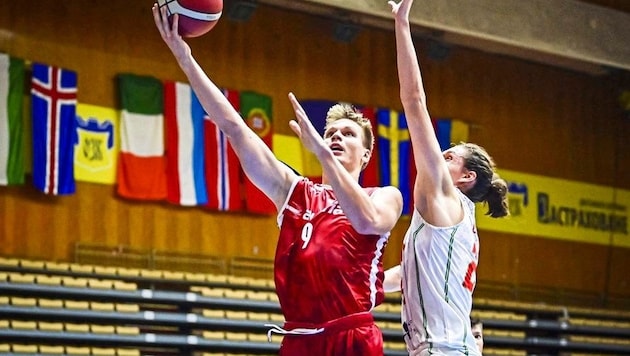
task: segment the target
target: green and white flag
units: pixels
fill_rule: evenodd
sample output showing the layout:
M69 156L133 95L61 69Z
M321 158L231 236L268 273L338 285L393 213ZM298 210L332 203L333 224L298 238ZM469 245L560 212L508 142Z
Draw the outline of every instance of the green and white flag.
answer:
M165 200L167 195L166 174L166 163L164 142L163 83L157 78L124 73L118 76L118 82L121 105L121 145L117 175L118 194L127 198L145 200Z
M0 52L0 185L5 185L24 184L25 169L24 158L24 143L23 122L22 118L25 74L25 64L23 59L15 58Z

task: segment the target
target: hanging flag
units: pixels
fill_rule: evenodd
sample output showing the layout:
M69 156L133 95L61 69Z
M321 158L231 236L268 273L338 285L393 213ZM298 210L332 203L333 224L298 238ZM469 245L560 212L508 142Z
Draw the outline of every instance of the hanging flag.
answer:
M320 135L324 134L327 113L330 108L338 103L330 100L303 100L301 104L311 122L316 130ZM312 180L321 182L322 168L318 158L311 152L307 149L303 149L303 169L302 174Z
M178 82L169 81L164 84L164 113L166 129L167 187L167 201L175 204L187 206L205 205L208 200L206 189L204 155L204 118L206 114L190 85Z
M244 210L244 202L241 194L242 170L237 155L228 140L226 135L207 117L204 121L205 153L205 175L207 184L208 198L208 202L206 206L209 209L234 212ZM224 94L235 110L239 111L240 105L240 100L239 93L233 90L223 89Z
M269 96L250 91L241 92L240 99L240 111L243 118L247 124L265 143L271 150L273 146L272 137L273 133L272 126L272 102ZM260 214L276 214L276 208L272 201L263 193L245 176L246 208L248 212Z
M146 200L161 200L167 197L166 181L166 165L164 153L163 100L163 85L158 79L152 77L129 74L119 74L118 81L121 107L121 149L119 157L117 176L118 188L118 194L126 198Z
M385 186L390 185L397 187L401 191L403 198L403 214L407 215L411 212L412 192L411 185L409 181L410 177L409 162L410 162L411 144L406 121L404 114L388 109L377 109L379 155L381 174L381 185Z
M469 135L469 125L463 121L448 119L437 119L435 122L436 133L441 150L443 151L449 148L454 144L458 144L461 142L467 142Z
M303 166L302 145L299 138L294 135L273 134L273 151L278 160L279 160L287 165L300 175L303 170Z
M0 53L0 185L24 184L24 178L25 166L24 162L23 113L23 100L25 73L25 65L23 59L16 58Z
M362 172L360 178L360 184L365 187L376 187L381 186L380 177L380 165L378 141L375 136L371 158L366 167ZM370 120L372 127L372 131L374 136L378 127L378 123L376 119L376 108L368 106L363 107L358 107L363 114L364 117Z
M33 157L33 183L36 188L47 194L56 195L63 195L75 193L74 166L74 154L73 150L76 139L75 123L77 96L77 72L34 62L32 66L31 97L32 101Z
M119 145L117 131L119 123L119 114L115 109L79 103L77 104L76 127L77 142L74 151L74 171L76 180L96 183L109 184L115 184L118 150Z

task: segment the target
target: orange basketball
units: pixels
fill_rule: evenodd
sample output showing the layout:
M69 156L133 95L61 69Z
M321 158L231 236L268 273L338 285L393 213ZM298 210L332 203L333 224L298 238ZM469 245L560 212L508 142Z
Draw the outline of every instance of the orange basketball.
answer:
M161 7L166 5L170 23L173 14L179 14L179 19L178 32L183 37L198 37L210 31L217 23L222 13L223 5L223 0L158 0L158 5Z

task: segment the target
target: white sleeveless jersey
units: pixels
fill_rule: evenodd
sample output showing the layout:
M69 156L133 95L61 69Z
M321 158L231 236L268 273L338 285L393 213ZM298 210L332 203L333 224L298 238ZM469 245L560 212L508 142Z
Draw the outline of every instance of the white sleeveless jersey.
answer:
M407 347L411 355L480 355L470 328L470 314L472 306L472 295L476 281L476 269L478 261L479 241L476 229L474 203L458 190L465 214L461 222L451 227L437 227L427 224L415 208L410 226L405 235L402 256L402 319Z

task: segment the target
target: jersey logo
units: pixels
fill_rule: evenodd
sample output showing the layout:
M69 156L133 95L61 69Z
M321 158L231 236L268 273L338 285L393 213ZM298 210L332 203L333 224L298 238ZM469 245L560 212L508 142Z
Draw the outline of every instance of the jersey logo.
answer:
M334 203L325 209L324 212L333 215L342 215L344 214L342 209L339 206L338 202L336 201L334 201Z
M306 210L306 212L302 215L302 219L308 221L312 220L315 214L310 210Z

